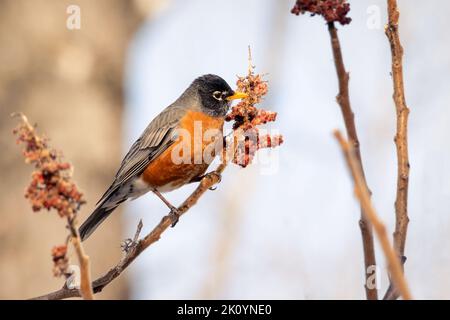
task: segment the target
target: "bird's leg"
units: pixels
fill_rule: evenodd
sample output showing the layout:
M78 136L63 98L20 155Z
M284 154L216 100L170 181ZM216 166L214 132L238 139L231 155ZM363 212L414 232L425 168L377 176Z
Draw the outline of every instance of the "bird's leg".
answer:
M170 210L170 215L172 222L171 228L172 227L174 227L178 222L180 215L178 209L169 202L157 189L153 189L152 191L163 201Z

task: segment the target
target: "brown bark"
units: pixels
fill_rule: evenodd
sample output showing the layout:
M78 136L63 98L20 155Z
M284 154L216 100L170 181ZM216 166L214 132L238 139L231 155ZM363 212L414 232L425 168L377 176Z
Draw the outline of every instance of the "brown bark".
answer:
M68 225L70 230L71 236L71 240L76 252L80 267L80 294L83 299L88 300L93 300L94 298L93 289L91 285L91 278L90 259L85 252L84 248L82 244L77 225L74 218L68 218Z
M394 93L393 98L395 104L397 120L397 132L394 139L396 145L398 173L397 174L397 190L395 204L395 215L396 221L395 230L393 235L394 241L394 247L398 257L402 264L406 261L405 252L405 247L409 220L408 213L408 198L409 176L410 166L408 152L408 123L409 109L406 104L403 75L403 48L401 44L398 30L399 20L399 12L396 0L388 0L388 24L386 28L386 34L390 44L392 59L392 73ZM394 300L398 298L398 294L392 284L391 285L385 295L384 299Z
M333 22L328 25L336 70L339 83L339 92L337 96L337 101L341 109L348 138L354 149L357 162L361 172L364 187L370 195L370 192L366 180L363 167L358 136L354 119L354 114L351 105L349 95L349 73L346 71L343 59L342 52L338 35L337 30ZM363 245L365 272L366 281L365 284L366 297L370 300L378 300L377 288L368 288L367 283L372 280L368 279L374 276L367 273L370 267L376 266L376 261L374 247L374 243L372 227L361 209L361 215L359 223L361 231Z

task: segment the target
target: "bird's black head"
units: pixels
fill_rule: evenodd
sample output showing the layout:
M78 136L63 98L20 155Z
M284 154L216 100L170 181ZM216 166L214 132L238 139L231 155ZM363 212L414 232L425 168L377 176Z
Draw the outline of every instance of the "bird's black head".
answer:
M216 75L208 74L195 79L192 85L196 88L198 94L202 105L202 111L212 116L219 117L224 117L229 110L232 100L236 99L243 98L243 94L235 93L224 79Z

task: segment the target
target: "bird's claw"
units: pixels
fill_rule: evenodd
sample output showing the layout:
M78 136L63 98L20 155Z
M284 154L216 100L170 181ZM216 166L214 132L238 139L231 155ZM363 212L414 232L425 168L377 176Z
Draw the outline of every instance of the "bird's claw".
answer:
M137 242L131 239L132 238L128 238L122 241L121 246L122 251L127 253L133 248L137 245Z
M207 176L215 176L217 180L216 184L219 184L220 183L222 178L221 174L217 173L219 172L213 171L209 173L208 172ZM212 191L213 191L217 189L217 187L215 186L213 186L208 189Z
M177 224L179 220L180 214L178 209L174 207L172 207L170 212L169 215L169 216L171 220L171 227L173 228Z

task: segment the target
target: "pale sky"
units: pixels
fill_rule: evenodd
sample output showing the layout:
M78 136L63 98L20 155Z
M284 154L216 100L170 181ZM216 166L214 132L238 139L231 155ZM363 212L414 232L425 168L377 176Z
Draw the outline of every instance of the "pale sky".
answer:
M175 228L167 231L159 242L145 252L131 267L132 297L137 299L192 298L274 298L301 299L364 298L362 245L358 225L359 211L341 153L331 133L334 128L344 129L340 112L335 100L337 84L326 25L320 17L296 16L289 13L294 1L266 1L172 0L162 13L144 25L134 40L129 52L127 74L126 149L134 141L152 118L177 98L195 77L207 73L217 73L234 86L236 75L245 73L247 65L247 46L251 45L257 73L268 73L269 93L263 107L278 111L278 120L272 127L284 135L285 143L273 157L275 172L264 174L261 166L255 165L246 169L228 168L216 191L209 192L183 217ZM401 35L405 50L406 99L411 109L410 132L411 183L410 188L410 228L408 233L406 275L415 298L450 298L450 240L449 233L450 171L449 86L450 56L447 15L450 3L442 1L413 2L399 1L401 12ZM385 0L358 1L351 1L353 22L349 26L339 27L345 62L351 74L350 93L361 143L362 155L375 206L392 233L396 182L396 156L393 141L395 130L395 109L391 98L390 51L384 32ZM139 219L143 218L145 232L155 225L168 210L155 196L149 194L127 205L128 238L133 233ZM173 203L179 204L195 186L189 186L166 195ZM388 284L381 250L377 248L378 262L381 268L381 296ZM370 14L380 9L381 28L370 29L367 25ZM431 13L432 3L439 3L439 9Z

